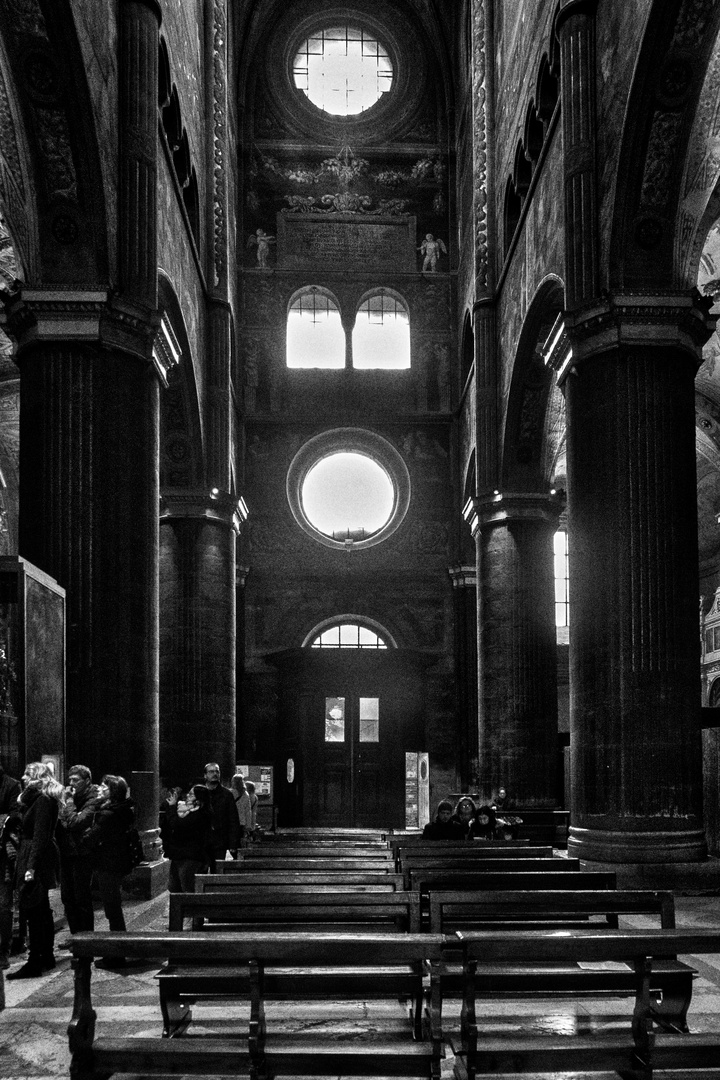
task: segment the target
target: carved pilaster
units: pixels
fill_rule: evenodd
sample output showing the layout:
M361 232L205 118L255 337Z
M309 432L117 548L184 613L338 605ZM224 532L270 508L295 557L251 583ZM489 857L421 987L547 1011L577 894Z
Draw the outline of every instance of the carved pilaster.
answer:
M122 0L119 7L120 27L119 101L120 105L119 260L119 280L122 293L126 299L144 308L155 309L157 302L157 111L159 6L152 0Z
M475 427L477 443L476 448L477 491L481 496L494 490L499 481L498 396L496 316L495 303L489 299L476 304L473 314L474 319L476 412Z
M571 309L581 302L597 295L599 290L598 226L598 206L596 160L596 113L595 14L596 0L570 0L559 10L556 25L561 51L561 89L564 161L565 223L565 262L566 306Z
M473 135L473 189L475 244L475 277L477 298L484 295L489 291L488 232L488 144L489 104L492 70L492 65L487 64L488 44L491 30L487 0L472 0L472 113Z
M227 168L228 138L227 123L228 112L227 88L227 25L226 0L212 0L212 18L209 29L209 62L207 66L210 83L208 97L211 119L209 126L213 167L212 217L213 256L213 285L224 295L227 290L228 215Z

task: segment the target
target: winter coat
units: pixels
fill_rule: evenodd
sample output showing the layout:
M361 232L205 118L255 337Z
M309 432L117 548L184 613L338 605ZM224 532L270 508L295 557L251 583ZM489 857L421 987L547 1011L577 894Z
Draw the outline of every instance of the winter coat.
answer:
M450 840L463 841L465 838L465 834L461 825L456 821L452 819L442 823L437 817L434 822L426 824L423 830L423 839L436 840Z
M134 803L129 797L117 802L107 798L98 804L94 812L91 826L82 837L82 844L89 852L93 867L98 870L125 874L130 871L127 832L134 826L135 818Z
M177 804L167 806L161 831L164 856L172 860L181 861L188 860L208 865L213 857L213 848L210 812L201 807L182 816L178 812Z
M15 886L20 887L24 881L26 871L33 870L37 881L47 889L56 888L58 883L59 858L55 835L59 806L55 799L43 793L36 787L27 787L21 796L20 807L22 815L20 845L16 865Z
M93 822L94 813L102 799L98 785L91 784L68 798L60 810L60 820L57 831L57 839L62 859L81 857L86 857L90 851L85 844L84 838Z
M250 796L248 792L244 791L241 795L234 794L235 803L236 805L239 823L241 828L241 835L245 835L252 827L252 812Z
M233 793L227 788L220 785L214 789L208 789L212 814L213 851L215 858L224 858L227 850L237 849L240 842L240 826Z
M22 790L20 781L10 776L0 767L0 817L4 816L9 814L17 809L17 802Z

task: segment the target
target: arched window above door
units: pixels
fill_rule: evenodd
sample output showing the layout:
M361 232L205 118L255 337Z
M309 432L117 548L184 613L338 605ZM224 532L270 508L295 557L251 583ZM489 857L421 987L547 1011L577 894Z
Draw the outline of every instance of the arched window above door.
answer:
M303 647L322 649L357 649L384 650L397 647L394 639L384 628L372 620L364 619L351 615L341 615L320 624L310 632L303 643Z

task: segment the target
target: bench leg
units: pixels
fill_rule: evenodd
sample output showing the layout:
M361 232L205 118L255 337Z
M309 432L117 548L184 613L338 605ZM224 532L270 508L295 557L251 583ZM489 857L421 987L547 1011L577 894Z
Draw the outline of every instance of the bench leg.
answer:
M654 1005L651 1009L652 1020L666 1031L670 1032L677 1031L683 1033L688 1033L687 1015L692 996L692 979L684 977L669 979L665 976L662 1001Z
M160 998L160 1004L163 1021L162 1038L171 1038L182 1034L188 1027L192 1019L192 1012L190 1006L182 1003L179 999L169 997L161 991Z

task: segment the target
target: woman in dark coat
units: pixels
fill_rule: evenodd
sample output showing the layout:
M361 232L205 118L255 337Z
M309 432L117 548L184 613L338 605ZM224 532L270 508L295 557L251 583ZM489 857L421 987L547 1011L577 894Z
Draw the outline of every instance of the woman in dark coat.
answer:
M210 794L206 786L198 784L188 790L184 800L179 800L176 794L172 793L168 795L161 833L164 855L171 860L168 887L170 892L193 892L195 874L206 872L213 858L212 825L212 812L210 806Z
M27 764L22 778L23 790L18 801L22 818L20 844L16 865L15 883L19 890L20 911L26 915L29 937L29 954L26 963L17 970L6 975L7 979L20 979L36 977L55 967L54 949L54 923L49 901L49 889L58 887L59 853L54 837L63 790L46 765L37 761Z
M134 805L130 797L127 783L121 775L105 774L99 787L100 800L94 812L92 824L83 837L83 845L88 849L95 872L105 914L111 931L126 931L126 926L122 909L121 887L123 878L131 869L127 834L135 820ZM125 958L110 958L103 961L97 961L95 966L110 967L123 967L127 965Z
M470 796L465 795L458 800L452 820L460 825L462 829L462 835L464 839L471 839L474 834L472 830L475 824L477 808L473 800Z

